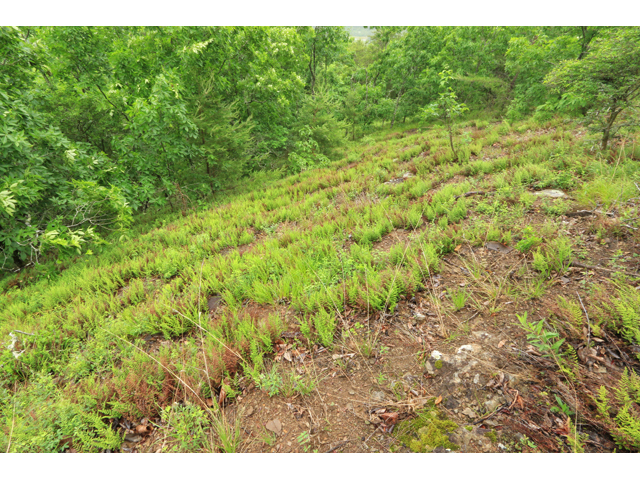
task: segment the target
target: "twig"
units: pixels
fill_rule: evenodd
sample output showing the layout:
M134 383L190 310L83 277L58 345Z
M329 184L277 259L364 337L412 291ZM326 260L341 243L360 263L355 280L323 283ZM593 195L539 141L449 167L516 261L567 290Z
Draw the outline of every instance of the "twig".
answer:
M15 421L16 398L16 382L14 382L13 403L13 408L12 421L7 448L6 453L9 453L11 444Z
M488 192L480 191L470 191L465 193L454 197L456 199L463 197L466 197L474 195L484 195Z
M580 295L578 292L576 292L583 310L585 314L588 324L588 331L587 348L589 348L591 331L591 326L589 317Z
M342 442L337 445L326 452L327 453L332 453L345 445L350 442L351 442L351 440L347 440L347 441Z
M622 273L626 275L640 277L640 274L632 273L631 272L614 270L596 266L589 265L573 260L572 261L569 266L580 268L598 270L607 272L612 273Z
M37 334L24 332L20 330L12 330L12 334L14 332L20 333L26 335L33 336L37 336L35 335Z
M499 413L503 410L509 406L508 401L497 408L491 413L471 423L474 425L481 423L489 419Z

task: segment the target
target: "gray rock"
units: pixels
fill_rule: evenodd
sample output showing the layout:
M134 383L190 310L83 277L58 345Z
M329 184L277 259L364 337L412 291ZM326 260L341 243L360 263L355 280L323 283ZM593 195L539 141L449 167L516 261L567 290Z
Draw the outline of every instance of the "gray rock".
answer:
M382 403L386 400L386 396L384 392L380 391L375 391L371 393L371 398L374 402L378 403Z
M459 407L459 402L453 398L449 397L445 400L444 405L448 410L453 410Z
M465 415L473 419L473 418L477 418L477 414L472 410L468 407L461 412Z
M534 193L535 195L553 198L566 198L567 196L565 193L559 190L550 189L547 189Z

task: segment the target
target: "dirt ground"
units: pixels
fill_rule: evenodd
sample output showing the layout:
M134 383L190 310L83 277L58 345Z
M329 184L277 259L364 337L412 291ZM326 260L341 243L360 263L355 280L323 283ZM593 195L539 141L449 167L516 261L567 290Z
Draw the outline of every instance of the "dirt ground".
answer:
M306 344L294 321L276 344L275 368L285 376L300 375L317 382L311 394L271 395L247 382L238 398L224 403L224 415L230 422L237 418L241 428L241 452L409 452L410 448L397 433L426 405L434 406L459 427L448 436L464 452L544 451L548 452L568 451L569 417L557 407L559 398L571 410L581 412L580 430L588 435L584 450L592 452L614 451L615 445L602 424L591 413L598 384L615 384L625 366L638 366L634 352L620 339L606 334L596 339L595 362L586 357L585 343L572 345L580 356L582 382L578 391L571 391L555 364L529 345L515 314L526 312L533 322L553 314L558 297L587 299L589 284L598 283L606 286L613 271L610 259L623 257L625 272L638 271L640 244L613 237L602 239L591 233L594 222L607 222L599 215L571 214L557 218L565 232L583 238L584 265L570 267L564 275L553 278L552 286L541 298L527 299L512 289L528 286L524 254L493 241L480 246L463 245L445 257L440 274L433 276L413 298L403 298L393 313L377 313L369 317L366 312L347 309L340 319L342 332L354 332L336 343L332 350ZM121 424L128 436L122 451L155 451L162 450L159 419L144 419L138 424ZM385 251L398 242L405 242L409 233L393 231L374 246ZM469 294L469 301L458 312L451 308L450 292L463 287ZM246 313L254 318L268 314L261 305L246 305ZM285 306L276 308L284 318L292 318ZM529 220L533 224L547 218L534 213ZM213 299L213 313L220 299Z

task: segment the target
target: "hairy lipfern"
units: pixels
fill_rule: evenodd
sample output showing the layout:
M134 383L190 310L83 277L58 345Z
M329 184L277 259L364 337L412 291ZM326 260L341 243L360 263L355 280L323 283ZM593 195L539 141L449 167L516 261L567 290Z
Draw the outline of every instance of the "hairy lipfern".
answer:
M631 448L640 449L640 418L637 413L632 413L630 406L625 405L620 410L615 419L619 433L614 433L613 437L618 445L627 448Z
M567 299L559 295L558 300L558 304L566 318L571 324L574 327L580 331L583 325L583 313L579 304L578 303Z
M606 387L601 386L595 399L598 415L608 426L611 434L618 446L626 449L635 450L640 449L640 376L634 371L630 371L625 368L616 388L614 388L614 403L619 406L617 414L611 404L611 397ZM615 417L611 418L614 413Z

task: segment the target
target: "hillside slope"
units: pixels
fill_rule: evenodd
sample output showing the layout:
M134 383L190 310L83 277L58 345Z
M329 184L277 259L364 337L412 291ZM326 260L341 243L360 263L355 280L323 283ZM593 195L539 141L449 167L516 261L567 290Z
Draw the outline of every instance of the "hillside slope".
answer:
M352 451L607 451L640 448L640 379L637 373L640 337L638 214L640 175L637 149L621 147L605 158L589 151L582 131L557 119L545 125L476 122L458 125L458 152L453 156L444 130L437 127L367 136L330 167L276 180L236 195L206 211L195 212L104 249L101 253L32 279L29 272L5 281L0 303L0 336L7 345L0 356L0 449L11 451Z

